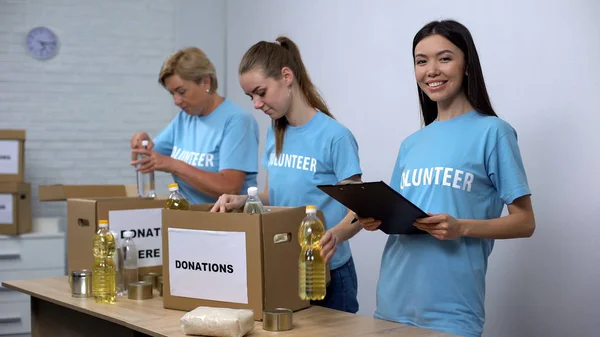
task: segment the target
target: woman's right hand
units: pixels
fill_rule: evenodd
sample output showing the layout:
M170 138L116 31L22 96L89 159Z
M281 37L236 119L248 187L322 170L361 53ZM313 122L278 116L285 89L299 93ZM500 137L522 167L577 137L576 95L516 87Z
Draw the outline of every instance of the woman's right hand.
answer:
M246 195L240 195L222 194L212 208L210 212L219 212L224 213L236 209L238 209L244 206L247 200L248 196Z
M362 218L355 214L354 215L354 216L362 227L366 230L370 231L374 231L378 229L378 228L381 224L381 221L373 218Z
M131 149L141 149L142 147L142 141L144 140L148 140L148 150L152 150L154 144L153 143L149 136L146 132L136 132L132 137L130 143ZM137 158L137 154L133 152L132 151L131 157L134 162Z
M147 150L152 150L154 143L146 132L137 132L132 136L130 144L132 149L141 148L142 146L142 141L144 140L148 140L148 145Z

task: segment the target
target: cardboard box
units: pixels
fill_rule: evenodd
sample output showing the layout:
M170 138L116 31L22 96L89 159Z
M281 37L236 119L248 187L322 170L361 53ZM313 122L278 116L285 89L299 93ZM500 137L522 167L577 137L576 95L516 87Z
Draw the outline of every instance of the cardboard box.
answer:
M94 198L117 197L137 197L137 189L136 185L68 185L56 184L54 185L40 185L38 189L38 199L41 201L63 201L72 198Z
M15 182L9 183L0 183L0 234L7 235L16 235L31 232L32 225L31 210L31 199L30 194L31 186L27 183L19 183Z
M24 164L25 160L24 151L24 144L26 136L25 130L0 130L0 182L24 182L24 176L25 168Z
M163 302L165 308L189 311L199 306L224 307L238 309L253 309L255 320L261 320L263 310L281 307L296 311L310 306L309 301L301 300L298 295L298 260L301 249L297 239L298 228L305 215L305 208L270 208L270 212L259 215L238 213L209 213L209 205L193 205L191 211L162 210L163 268ZM274 243L281 237L287 238L284 242Z
M136 197L115 197L111 198L90 198L86 199L68 198L67 203L67 246L68 266L69 274L72 270L85 269L92 269L94 257L92 251L94 234L98 228L98 220L105 219L109 220L109 229L114 230L119 222L118 234L127 229L133 229L144 225L143 221L138 221L135 217L127 216L123 217L120 211L129 210L148 210L150 214L155 214L154 221L161 225L161 212L165 204L165 199L143 199ZM162 260L159 255L159 265L148 267L140 267L139 272L140 277L146 273L151 272L162 273ZM160 235L162 230L153 225L150 234ZM143 232L136 230L136 235ZM138 243L134 237L134 242Z

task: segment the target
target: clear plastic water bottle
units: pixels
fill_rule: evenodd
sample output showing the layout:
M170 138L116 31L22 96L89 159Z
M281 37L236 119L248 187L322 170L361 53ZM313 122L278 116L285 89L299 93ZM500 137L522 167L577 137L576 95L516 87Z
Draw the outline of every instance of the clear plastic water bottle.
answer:
M262 203L258 195L258 187L249 187L247 191L248 193L248 198L245 204L243 212L250 214L264 214L264 208Z
M127 231L123 233L124 239L121 245L121 249L124 261L123 266L123 275L124 293L127 294L129 284L133 282L137 282L139 277L138 270L138 251L132 238L133 238L134 232L132 231Z
M139 197L146 198L155 198L156 194L155 193L155 185L154 172L145 173L145 174L138 171L137 174L137 183L138 193ZM149 144L149 140L142 140L142 148L147 149ZM137 154L137 161L145 157L146 156L142 154ZM137 166L139 169L140 165Z
M115 243L115 250L113 258L115 267L115 275L116 289L117 295L121 295L126 294L125 292L123 268L124 264L124 259L123 254L121 248L121 244L122 240L120 240L118 234L110 229L110 233L113 235Z

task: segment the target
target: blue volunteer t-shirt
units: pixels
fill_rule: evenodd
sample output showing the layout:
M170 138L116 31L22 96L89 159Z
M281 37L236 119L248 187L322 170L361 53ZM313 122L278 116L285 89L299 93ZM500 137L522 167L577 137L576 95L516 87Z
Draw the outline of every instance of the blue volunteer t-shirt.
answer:
M391 182L392 187L423 210L434 214L445 213L459 219L491 219L500 217L505 204L510 204L517 198L530 193L514 129L503 120L473 111L445 121L436 121L410 136L402 143L394 169ZM383 254L377 292L377 308L375 317L471 337L479 336L483 333L484 317L485 279L488 259L495 240L464 237L450 241L441 241L428 234L415 236L389 235Z
M258 167L258 126L254 117L242 107L226 98L213 112L206 116L192 116L181 110L171 123L154 139L154 151L184 162L194 167L205 171L214 172L229 169L242 171L246 172L245 182L238 194L245 194L248 187L257 185L256 178ZM192 204L213 203L216 199L198 191L175 175L172 176L179 187L180 191Z
M274 206L303 207L307 205L316 205L324 214L326 228L330 229L339 223L347 213L346 207L336 201L320 190L315 186L323 184L336 184L343 180L361 173L358 151L358 145L353 135L346 127L323 113L319 111L305 124L297 127L287 126L285 133L282 152L277 158L274 129L269 127L262 164L267 169L268 175L269 203ZM346 241L338 245L337 250L330 262L330 268L335 269L347 262L351 256L350 244Z

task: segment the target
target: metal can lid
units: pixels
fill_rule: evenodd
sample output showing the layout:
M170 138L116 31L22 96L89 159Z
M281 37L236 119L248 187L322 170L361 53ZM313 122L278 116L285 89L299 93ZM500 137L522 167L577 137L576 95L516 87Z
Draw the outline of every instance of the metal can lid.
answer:
M145 281L141 281L137 282L133 282L128 285L128 299L139 300L151 299L153 296L152 288L153 290L153 284L149 282Z
M84 270L74 270L71 272L71 276L74 277L88 277L92 275L92 271L90 270L82 269Z
M275 308L273 309L268 309L263 311L263 330L272 331L284 331L292 329L292 322L293 312L291 309L283 308Z

